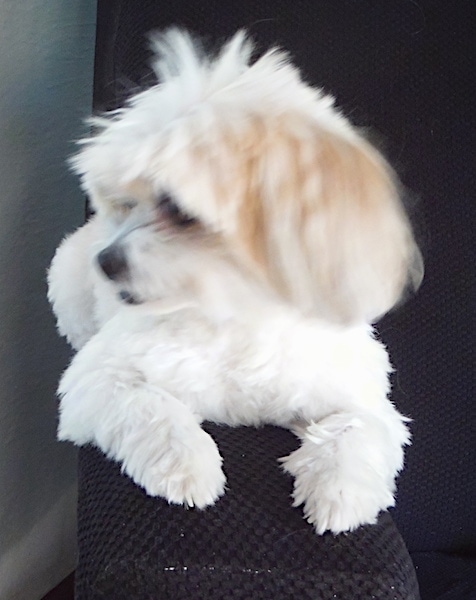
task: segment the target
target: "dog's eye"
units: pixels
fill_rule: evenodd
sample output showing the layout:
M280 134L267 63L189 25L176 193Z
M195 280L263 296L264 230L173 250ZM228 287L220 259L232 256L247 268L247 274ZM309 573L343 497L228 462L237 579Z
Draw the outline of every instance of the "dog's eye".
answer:
M137 205L138 204L137 200L132 199L128 199L118 202L116 205L116 211L123 216L127 216Z
M162 215L177 226L184 227L190 226L198 222L197 220L189 215L182 211L170 195L166 194L162 194L157 201L157 205Z

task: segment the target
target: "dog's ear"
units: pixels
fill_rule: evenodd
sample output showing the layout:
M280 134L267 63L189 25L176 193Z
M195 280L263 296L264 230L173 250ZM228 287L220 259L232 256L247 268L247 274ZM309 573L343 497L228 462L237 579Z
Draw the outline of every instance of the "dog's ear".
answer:
M307 313L347 322L363 320L373 322L388 311L398 302L409 283L417 287L422 279L422 261L400 199L394 175L386 161L368 142L352 132L338 135L322 129L298 133L298 128L282 130L277 127L270 133L258 135L255 141L257 147L243 167L243 200L238 211L234 241L262 275L287 299Z

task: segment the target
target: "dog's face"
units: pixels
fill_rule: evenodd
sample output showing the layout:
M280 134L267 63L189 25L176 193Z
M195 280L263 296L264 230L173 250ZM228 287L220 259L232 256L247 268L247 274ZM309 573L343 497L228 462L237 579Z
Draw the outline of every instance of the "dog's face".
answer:
M155 310L156 305L173 307L175 303L202 306L211 317L219 320L231 316L238 305L239 309L258 300L257 293L268 297L270 291L251 270L241 265L229 248L224 237L209 224L185 211L180 186L152 184L150 180L139 179L124 185L119 184L108 188L109 196L107 200L101 198L97 218L101 220L103 235L95 261L96 265L114 287L117 295L123 302L133 305L152 304Z
M187 214L181 209L169 190L156 190L146 181L136 182L125 190L116 192L115 200L108 205L105 219L109 224L110 237L108 243L96 256L97 265L116 287L119 297L125 302L131 304L140 304L148 301L179 296L186 292L193 295L193 268L197 268L196 259L200 256L202 261L207 259L202 250L212 243L210 235L197 219Z
M100 217L111 226L111 242L98 254L98 263L126 302L136 303L188 294L200 294L201 277L210 272L225 288L236 273L254 289L260 286L305 313L348 322L362 320L373 321L396 304L409 280L418 285L422 273L419 254L400 200L392 171L377 151L333 108L332 100L303 83L298 72L281 52L270 51L249 67L250 47L241 33L236 35L215 59L206 58L187 34L173 31L156 41L158 57L155 67L161 84L136 96L128 106L109 118L96 121L101 130L73 161Z

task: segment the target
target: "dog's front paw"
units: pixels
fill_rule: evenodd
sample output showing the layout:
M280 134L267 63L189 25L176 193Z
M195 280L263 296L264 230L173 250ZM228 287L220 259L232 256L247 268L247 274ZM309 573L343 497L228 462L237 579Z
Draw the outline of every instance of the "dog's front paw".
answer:
M354 481L346 482L325 477L312 481L306 477L297 477L293 494L294 506L303 505L304 516L315 528L318 535L330 530L335 534L353 530L362 525L375 523L379 513L394 504L393 494L380 482L375 488L365 485L360 485Z
M329 530L335 534L353 530L362 525L375 523L379 512L394 504L393 490L394 486L393 478L383 477L381 473L360 456L361 447L356 447L353 452L345 453L339 446L341 440L351 429L344 428L336 433L337 437L323 436L323 441L310 437L304 440L302 446L290 455L281 460L285 470L295 477L294 492L294 506L303 505L305 517L315 528L320 535ZM349 428L356 427L356 424L349 424Z
M167 441L160 447L156 447L156 453L152 452L150 446L144 448L144 455L140 452L134 452L133 456L123 462L123 470L132 477L137 484L144 488L147 493L152 496L160 496L166 499L169 503L185 505L191 507L203 508L214 503L224 492L226 479L221 467L222 460L215 442L206 432L198 428L192 439L188 438L185 444L176 439Z

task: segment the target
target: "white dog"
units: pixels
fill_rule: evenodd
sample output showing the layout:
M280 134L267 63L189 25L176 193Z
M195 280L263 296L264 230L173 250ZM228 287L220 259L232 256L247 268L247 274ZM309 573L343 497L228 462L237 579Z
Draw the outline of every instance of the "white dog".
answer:
M135 96L125 108L94 121L97 131L73 161L97 215L60 245L49 271L49 297L57 317L59 331L79 350L60 382L59 439L96 446L121 463L125 472L150 495L162 496L170 502L201 508L214 503L225 491L221 457L214 440L200 427L204 419L233 426L272 424L292 429L302 442L300 448L282 460L285 470L295 477L294 500L317 531L343 532L375 521L379 511L394 504L395 477L403 465L403 446L410 441L405 421L388 399L390 366L385 348L376 340L371 324L398 302L407 284L419 285L421 263L391 169L379 153L334 108L332 99L304 83L284 52L273 49L250 65L251 45L241 31L212 58L187 33L172 30L154 40L159 84Z

